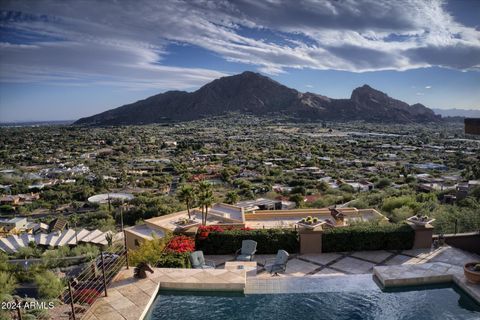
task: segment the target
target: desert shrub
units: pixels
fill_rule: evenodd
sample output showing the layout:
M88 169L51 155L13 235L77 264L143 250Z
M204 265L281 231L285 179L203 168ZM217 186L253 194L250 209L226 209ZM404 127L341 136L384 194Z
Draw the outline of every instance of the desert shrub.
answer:
M148 241L143 241L140 245L136 250L129 250L129 263L134 266L135 266L142 262L145 262L151 265L155 265L159 260L166 245L168 244L170 237L166 236L165 238L156 238L152 240Z
M391 180L387 178L383 178L381 179L377 182L375 186L380 189L386 188L387 187L391 185Z
M341 184L339 188L341 190L345 192L351 193L355 192L355 191L354 187L348 184Z
M368 223L364 224L359 224L346 227L340 227L325 230L322 236L322 252L329 252L358 251L367 250L402 250L411 249L413 245L415 235L413 229L405 223L397 224L377 224Z
M458 206L449 206L447 207L441 207L436 210L435 211L432 216L437 220L433 222L435 229L435 233L441 234L454 233L455 231L459 233L466 232L475 232L480 230L480 216L479 212L480 208L466 208Z
M418 204L412 196L401 196L399 197L389 197L385 199L384 200L382 206L382 211L386 212L391 213L394 209L404 207L402 206L407 206L413 209L417 207L419 205Z
M16 287L17 283L13 273L2 271L0 271L0 301L4 301L8 300L10 295L12 294Z
M390 221L394 223L396 223L401 222L414 215L415 211L411 208L407 206L403 206L400 208L393 209L392 213L389 216Z
M37 286L38 292L40 297L43 298L49 299L58 297L64 290L65 286L62 280L56 276L53 272L49 271L44 272L36 275L35 278L35 282Z

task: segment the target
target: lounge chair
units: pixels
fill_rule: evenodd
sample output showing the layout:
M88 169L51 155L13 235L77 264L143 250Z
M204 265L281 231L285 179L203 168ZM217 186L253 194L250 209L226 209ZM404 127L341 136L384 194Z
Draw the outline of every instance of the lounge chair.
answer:
M243 240L242 243L242 248L236 251L236 258L234 258L238 261L253 261L254 256L256 251L257 243L256 241L250 240Z
M198 269L215 269L215 264L213 261L205 260L204 256L202 251L196 251L191 253L190 254L190 261L193 268Z
M288 252L284 250L278 250L276 257L277 258L271 259L266 261L264 267L269 273L275 275L273 276L278 276L278 272L285 272L289 256Z

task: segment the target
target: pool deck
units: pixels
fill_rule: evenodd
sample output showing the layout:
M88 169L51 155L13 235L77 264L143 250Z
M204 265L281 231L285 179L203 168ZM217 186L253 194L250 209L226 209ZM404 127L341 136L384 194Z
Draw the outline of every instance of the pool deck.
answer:
M142 319L161 288L182 290L239 291L249 294L278 293L317 292L326 286L334 278L340 277L345 281L353 282L356 277L371 277L375 275L384 287L454 282L476 300L480 304L480 285L468 284L463 275L463 263L480 260L479 256L448 246L437 249L424 249L397 251L375 251L355 252L291 255L285 273L273 278L264 268L265 259L274 258L274 255L256 255L257 274L247 276L244 270L224 270L225 262L235 260L233 255L206 256L207 259L216 261L217 269L206 270L154 268L154 274L148 274L148 279L133 279L133 268L123 270L109 289L107 297L99 298L82 318L91 320L104 319Z

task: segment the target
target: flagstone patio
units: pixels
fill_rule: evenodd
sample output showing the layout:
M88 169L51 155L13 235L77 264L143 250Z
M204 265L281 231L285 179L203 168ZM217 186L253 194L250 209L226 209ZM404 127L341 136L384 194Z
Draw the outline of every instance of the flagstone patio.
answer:
M328 274L348 275L353 274L372 274L374 266L385 266L409 264L420 264L432 262L442 262L463 267L463 264L467 261L476 261L480 260L479 256L449 246L445 246L437 249L421 249L397 251L387 251L383 250L334 253L310 254L291 254L287 266L286 272L280 275L280 277L305 276ZM276 255L256 255L255 260L258 266L256 277L260 278L271 277L264 269L265 260L269 259L273 259ZM228 255L216 256L214 255L207 255L205 259L214 260L218 268L223 268L225 262L234 260L234 255Z

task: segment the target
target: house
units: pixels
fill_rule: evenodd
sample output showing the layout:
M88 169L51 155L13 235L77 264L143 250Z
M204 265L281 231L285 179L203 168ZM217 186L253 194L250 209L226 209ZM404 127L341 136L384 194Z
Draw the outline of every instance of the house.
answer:
M353 187L354 190L358 192L365 192L370 191L374 189L374 184L370 182L361 180L363 181L356 182L354 181L345 181L345 183Z
M2 196L0 199L0 204L5 205L18 205L20 201L20 199L18 196L14 195L5 195L7 196Z
M253 229L273 229L280 228L295 229L300 227L298 223L304 218L308 216L315 217L321 221L321 225L325 225L329 227L338 227L347 226L353 223L364 221L378 220L389 221L386 217L374 209L338 208L303 209L283 210L279 209L267 210L260 210L253 208L253 203L243 203L244 207L221 203L217 203L211 206L208 211L207 221L207 225L216 225L226 227L247 227ZM168 232L195 232L201 223L202 219L202 211L198 208L194 208L189 211L193 221L187 226L183 223L188 216L187 210L145 220L145 224L131 227L125 229L125 240L129 249L136 249L142 241L153 239L152 234L159 237ZM267 199L263 199L265 204L269 203Z
M65 218L61 217L60 217L53 220L49 223L49 232L60 232L64 230L65 228L68 229L68 222Z
M243 208L244 212L250 212L256 210L281 210L282 208L282 202L278 200L272 200L263 198L259 198L255 200L249 200L241 201L236 203L235 206L242 208Z
M4 219L0 220L0 225L6 233L16 233L21 232L22 228L23 230L27 224L27 219L25 218L14 218L10 219Z
M467 197L469 193L470 192L476 187L480 187L480 180L470 180L467 182L459 183L456 187L456 196L457 200L461 200Z

